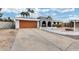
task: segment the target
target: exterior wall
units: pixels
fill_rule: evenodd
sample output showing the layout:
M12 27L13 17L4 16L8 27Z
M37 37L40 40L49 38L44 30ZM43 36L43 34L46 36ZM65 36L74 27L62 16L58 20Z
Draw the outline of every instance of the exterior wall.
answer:
M18 21L21 21L16 19L15 24L15 28L18 29L20 28L20 23L19 25L20 22ZM37 21L37 28L39 28L39 21Z
M15 28L18 29L19 29L19 20L16 20L15 23Z
M37 21L37 28L39 28L39 21Z
M12 22L1 22L0 20L0 29L10 29L14 28L14 23Z
M50 20L51 24L52 27L53 23L52 19L40 19L40 27L42 27L42 22L45 21L46 23L46 27L48 27L48 23Z
M76 27L79 28L79 22L76 22Z
M79 22L76 22L75 25L77 31L79 31Z

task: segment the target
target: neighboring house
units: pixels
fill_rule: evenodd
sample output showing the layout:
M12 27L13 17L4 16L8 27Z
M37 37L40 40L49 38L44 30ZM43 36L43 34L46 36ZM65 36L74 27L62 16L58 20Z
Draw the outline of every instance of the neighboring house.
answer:
M56 27L63 27L63 22L62 22L58 20L53 20L53 25L51 26Z
M64 22L64 26L67 27L74 27L74 21L75 21L75 26L78 27L79 27L79 20L73 20L69 21L71 22L65 23Z
M16 28L34 28L47 27L54 27L52 26L56 27L60 27L58 26L62 25L62 22L53 20L51 17L39 17L36 19L26 19L21 17L17 17L15 20ZM57 26L54 26L55 25Z
M53 18L45 17L41 17L43 16L39 17L36 19L40 19L39 25L41 26L39 27L52 27L53 20L51 19Z
M16 18L15 22L16 24L16 28L38 28L39 26L39 19L28 19L20 18Z
M40 27L60 27L64 24L60 21L56 20L54 20L50 17L39 17L36 19L40 19Z
M74 26L74 21L77 28L78 27L79 29L79 20L72 20L70 23ZM73 23L71 23L71 22L72 22Z
M63 22L64 26L62 27L65 27L73 29L75 31L79 31L79 20L78 19L74 20L76 19L72 19L70 22L64 23Z
M72 26L74 29L74 31L78 30L79 32L79 19L75 19L77 20L73 20L69 23L72 24ZM72 22L73 23L71 23L71 22Z

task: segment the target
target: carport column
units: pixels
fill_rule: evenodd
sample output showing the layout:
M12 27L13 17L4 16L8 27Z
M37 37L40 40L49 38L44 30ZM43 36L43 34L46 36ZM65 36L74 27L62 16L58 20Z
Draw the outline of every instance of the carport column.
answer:
M15 24L16 22L16 29L19 29L19 20L16 19Z
M39 21L37 21L37 28L39 28Z
M53 27L53 20L51 23L51 27Z
M48 27L48 21L46 21L46 27Z

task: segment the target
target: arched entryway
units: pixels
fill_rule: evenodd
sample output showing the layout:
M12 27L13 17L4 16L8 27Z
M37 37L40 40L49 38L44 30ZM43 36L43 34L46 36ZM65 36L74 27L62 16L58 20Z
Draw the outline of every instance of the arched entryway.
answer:
M46 22L44 20L42 23L42 27L46 27Z
M48 25L48 27L51 27L51 22L49 20Z

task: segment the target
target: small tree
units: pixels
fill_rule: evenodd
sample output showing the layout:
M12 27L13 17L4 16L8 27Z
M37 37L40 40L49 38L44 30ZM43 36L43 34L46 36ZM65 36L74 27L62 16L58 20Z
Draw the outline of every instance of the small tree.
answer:
M25 16L25 12L22 12L20 13L23 18Z
M29 12L34 13L34 10L29 8L28 11Z
M23 11L20 13L23 17L26 16L26 17L31 15L30 14L30 13L34 13L34 10L29 8L30 9L25 8L27 9L26 13L25 11Z
M27 11L29 14L29 18L32 12L33 15L34 11L34 10L29 8Z
M30 16L29 12L25 12L25 16L28 17L26 16Z
M52 19L52 17L50 16L48 16L47 19Z
M13 22L13 20L9 17L8 16L8 21Z

